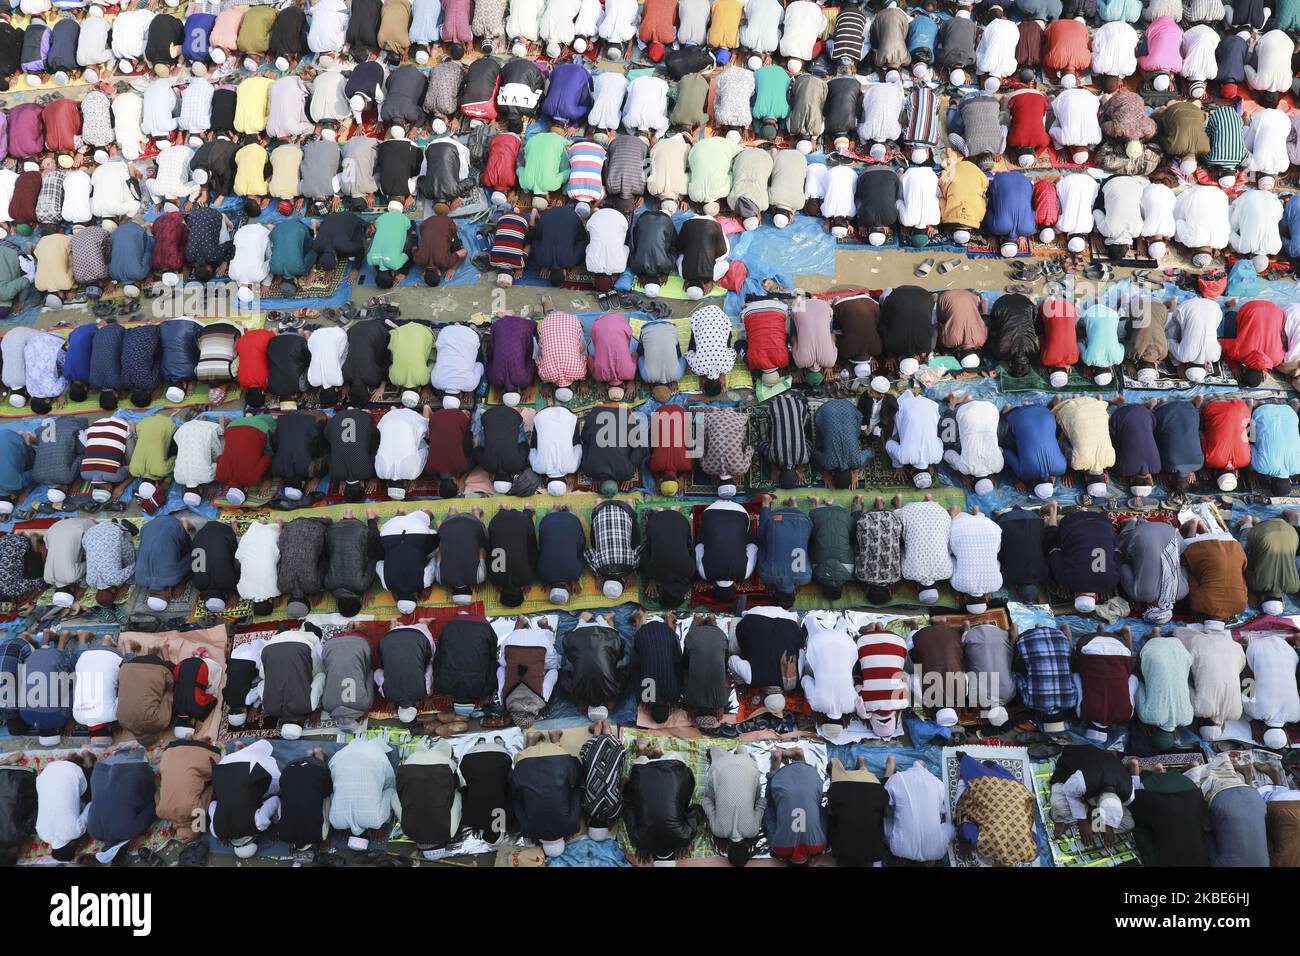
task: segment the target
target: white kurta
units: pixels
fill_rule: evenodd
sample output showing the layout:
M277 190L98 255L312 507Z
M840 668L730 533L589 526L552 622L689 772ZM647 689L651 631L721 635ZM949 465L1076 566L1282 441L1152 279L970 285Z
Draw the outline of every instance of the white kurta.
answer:
M1000 473L1005 465L998 441L998 430L1000 423L1000 413L996 405L989 401L973 400L959 405L956 412L958 448L945 452L944 460L959 473L976 478L988 477Z
M1099 188L1097 180L1088 173L1071 173L1061 178L1057 183L1057 191L1060 209L1059 217L1056 226L1057 231L1064 234L1090 234L1094 226L1093 208Z
M987 515L963 512L954 516L950 532L950 547L953 559L953 572L950 583L953 589L961 593L977 597L1000 590L1003 582L998 559L1002 536L1001 527Z
M640 5L637 0L606 0L603 14L599 20L598 33L601 39L614 44L624 44L633 38L636 34L639 21Z
M626 270L629 252L627 237L629 225L627 218L619 211L611 207L602 207L591 214L586 224L588 239L585 262L588 272L600 275L620 275Z
M625 74L611 71L604 71L596 74L593 83L593 104L588 117L589 125L595 129L610 130L618 128L628 81Z
M1193 185L1178 195L1175 202L1174 213L1176 224L1175 236L1178 242L1190 249L1207 248L1217 250L1225 247L1229 239L1229 201L1226 193L1216 186Z
M378 478L393 481L413 480L422 473L428 457L428 425L424 416L410 408L394 408L380 418L377 425L380 437L379 446L375 456L375 473Z
M1016 48L1019 42L1019 26L1007 18L996 18L986 24L976 49L976 68L978 73L1003 78L1010 76L1020 68L1016 57Z
M1272 729L1300 720L1300 700L1296 680L1297 652L1279 634L1258 634L1249 636L1246 648L1247 661L1255 680L1254 693L1243 702L1246 717L1263 722Z
M1287 143L1292 133L1291 117L1280 109L1273 108L1259 110L1253 114L1245 131L1245 144L1248 150L1247 169L1258 174L1278 176L1286 172L1290 165Z
M481 383L485 367L479 360L481 341L474 329L462 324L452 324L443 327L438 333L436 343L436 357L430 377L432 387L441 391L455 393L475 391Z
M786 6L781 34L780 49L781 56L797 58L807 61L812 59L814 47L826 27L826 15L819 5L811 0L794 0Z
M825 176L825 185L821 205L822 218L852 218L856 212L855 196L854 192L858 174L854 166L840 165L827 168Z
M1219 361L1221 354L1218 330L1223 317L1221 308L1217 302L1199 297L1184 300L1170 315L1165 325L1170 357L1181 364L1207 364Z
M650 130L661 136L669 127L668 106L669 87L665 79L657 76L639 76L628 84L623 110L623 125L630 132L634 133L640 130Z
M1184 32L1181 49L1183 60L1182 76L1187 80L1205 82L1214 79L1218 71L1216 52L1219 39L1218 31L1206 24L1200 24Z
M907 228L924 229L939 225L941 218L938 178L934 168L929 166L909 166L900 176L900 198L897 203L900 223Z
M1290 37L1281 30L1271 30L1257 38L1253 51L1254 64L1248 57L1245 69L1247 83L1255 90L1283 93L1289 90L1294 78L1291 64L1295 46Z
M1174 210L1176 197L1172 189L1166 185L1158 183L1150 183L1143 188L1140 203L1143 220L1142 236L1149 237L1172 236L1176 229Z
M1141 197L1146 181L1132 176L1117 176L1106 182L1101 189L1104 208L1093 212L1097 231L1108 245L1130 245L1143 234L1143 218L1141 208Z
M342 369L348 350L348 343L346 330L336 327L322 327L312 332L308 339L310 361L307 373L308 382L312 387L329 388L340 388L344 383Z
M1231 205L1229 216L1231 233L1230 244L1234 251L1243 255L1275 255L1281 251L1282 245L1279 227L1283 214L1282 203L1274 193L1256 189L1245 190Z
M1094 146L1101 142L1102 135L1099 123L1100 102L1097 96L1089 91L1078 87L1064 90L1057 96L1052 105L1054 121L1049 131L1052 140L1059 146Z
M854 680L854 669L858 662L858 654L855 640L841 615L832 611L813 611L805 617L804 624L808 637L803 653L802 684L809 706L832 720L854 713L858 698L858 694Z
M1139 41L1138 34L1131 24L1124 21L1113 21L1102 24L1094 33L1092 44L1092 73L1104 76L1128 77L1137 71L1136 52Z
M569 409L559 405L547 407L538 412L534 418L534 430L535 446L530 452L530 464L534 471L549 478L562 478L577 471L580 466L582 454L581 445L575 445L575 435L578 419Z

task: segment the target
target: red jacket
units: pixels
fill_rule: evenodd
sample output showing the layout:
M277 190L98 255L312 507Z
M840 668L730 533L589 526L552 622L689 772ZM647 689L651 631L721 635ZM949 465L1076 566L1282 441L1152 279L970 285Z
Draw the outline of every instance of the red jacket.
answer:
M1206 467L1221 470L1234 470L1249 466L1251 461L1251 446L1249 441L1251 410L1240 398L1207 402L1202 407L1202 446Z
M1080 361L1077 328L1077 313L1073 304L1066 300L1058 299L1047 299L1040 305L1040 318L1043 328L1041 340L1041 361L1046 368L1070 368Z
M74 152L78 146L77 139L81 133L82 121L80 105L78 101L60 97L49 102L42 111L42 118L45 129L45 145L47 150L57 152Z
M1039 227L1045 227L1054 226L1059 218L1060 212L1059 197L1056 190L1055 180L1051 178L1039 178L1034 181L1032 196L1032 203L1036 222Z
M172 212L161 215L152 225L151 230L154 241L152 257L152 265L155 270L162 272L181 272L185 264L185 249L188 241L189 231L185 214L180 212Z
M1277 366L1284 359L1283 334L1285 323L1285 315L1281 307L1272 302L1261 300L1251 300L1240 306L1236 316L1236 338L1221 340L1223 355L1227 360L1256 370L1267 371Z
M482 183L486 189L507 192L517 186L517 177L516 170L521 143L520 137L513 133L505 132L495 135L490 141L487 157L482 176Z
M1091 65L1090 39L1087 25L1071 18L1050 22L1045 31L1045 48L1042 65L1048 69L1063 72L1077 72L1089 69Z
M237 380L242 388L266 388L268 382L269 368L267 357L267 345L275 333L266 329L259 329L246 332L236 341L238 360Z

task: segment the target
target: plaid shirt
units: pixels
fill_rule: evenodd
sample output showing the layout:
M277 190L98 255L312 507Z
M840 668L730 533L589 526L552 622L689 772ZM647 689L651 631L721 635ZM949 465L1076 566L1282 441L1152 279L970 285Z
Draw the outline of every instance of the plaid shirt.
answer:
M641 550L636 519L630 507L621 502L611 501L600 504L593 510L591 518L591 534L593 546L585 551L585 559L593 572L599 576L622 576L638 567Z
M577 317L567 312L553 311L543 318L538 327L539 347L538 372L542 381L565 387L586 377L587 369L585 339L581 323Z
M194 198L198 193L200 187L193 182L190 167L194 152L190 147L183 145L172 145L161 151L156 160L156 174L152 184L154 196L159 199L173 199Z
M179 127L189 133L207 132L210 128L212 102L215 88L208 80L200 78L192 78L188 82L180 100Z
M62 221L63 192L63 184L67 173L60 170L51 170L43 174L36 205L36 218L39 223L58 223Z
M1055 713L1072 709L1077 705L1077 693L1070 674L1071 642L1064 633L1055 627L1042 626L1035 628L1020 636L1015 648L1024 665L1025 672L1016 674L1018 688L1025 705L1031 709L1046 713Z

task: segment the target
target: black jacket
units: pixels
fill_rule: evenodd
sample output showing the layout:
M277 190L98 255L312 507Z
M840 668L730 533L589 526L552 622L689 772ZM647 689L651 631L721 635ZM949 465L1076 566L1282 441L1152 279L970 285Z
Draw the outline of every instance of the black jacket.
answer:
M563 660L559 680L561 686L583 712L592 706L605 706L620 697L628 687L629 655L627 646L618 631L602 624L592 624L577 627L563 636Z
M36 774L31 768L15 766L1 766L0 771L0 847L8 849L17 847L32 837L35 831L37 808Z
M374 460L379 444L379 431L372 415L366 409L349 409L331 416L324 433L329 447L328 469L331 479L341 481L363 481L374 477Z
M688 846L703 816L701 808L691 804L695 783L693 772L684 761L670 758L649 761L632 767L624 793L624 823L633 846L639 854L662 857L674 854Z
M444 625L438 637L438 646L433 669L433 688L436 693L450 697L456 702L477 702L491 696L496 689L497 644L495 633L484 617L458 616Z
M398 707L411 707L428 696L425 680L425 672L433 656L429 641L421 629L409 627L399 627L389 631L381 638L379 649L380 661L384 671L383 693L385 698Z

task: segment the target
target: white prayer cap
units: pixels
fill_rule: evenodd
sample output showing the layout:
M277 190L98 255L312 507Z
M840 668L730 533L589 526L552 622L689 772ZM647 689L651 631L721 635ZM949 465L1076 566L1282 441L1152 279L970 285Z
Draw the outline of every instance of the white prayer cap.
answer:
M288 72L291 64L287 58L283 56L275 58L274 64L277 70L281 72Z
M919 602L924 605L932 605L936 604L939 598L939 593L937 589L933 587L929 587L920 591L918 597Z
M1236 475L1230 472L1226 472L1218 477L1217 484L1219 489L1226 492L1230 492L1236 489L1238 485L1238 481Z
M585 53L588 47L588 44L586 39L582 37L576 37L571 44L573 50L578 53Z
M1212 742L1221 738L1223 733L1222 726L1214 724L1206 724L1200 728L1200 736L1208 742Z
M730 498L735 496L738 490L736 484L727 483L719 485L717 492L718 496L724 498Z
M1098 802L1094 812L1094 817L1100 817L1103 825L1113 828L1119 826L1123 815L1123 806L1118 796L1112 792L1105 792L1098 798Z
M1017 162L1020 167L1025 168L1032 166L1036 160L1036 156L1031 152L1024 152L1019 155Z
M88 67L83 70L82 76L83 80L89 84L93 84L97 83L99 79L98 72L92 68Z
M1089 154L1087 148L1079 148L1072 154L1072 158L1076 164L1082 164L1087 162L1089 158Z
M565 841L562 839L559 840L541 841L544 854L547 858L555 858L563 854L565 847Z
M251 286L245 285L241 285L238 290L237 294L239 301L245 304L250 304L255 300L256 296L254 291Z
M458 409L460 406L460 401L458 395L446 394L443 398L441 404L444 409Z
M353 94L349 100L349 104L353 111L359 112L364 110L368 102L367 98L360 94Z
M226 608L226 602L220 598L214 597L206 600L205 603L207 610L213 613L218 613L222 611Z
M879 246L883 245L886 239L886 235L882 232L877 230L868 234L868 243L873 246Z
M1191 175L1196 171L1197 163L1194 157L1189 156L1180 161L1179 166L1180 171L1185 175Z
M227 490L225 496L226 500L236 506L242 505L246 500L246 496L243 490L237 487L232 487Z
M1049 383L1055 388L1064 388L1068 383L1068 372L1058 369L1049 374Z
M66 493L60 489L54 488L50 488L47 492L47 497L50 502L56 504L60 504L66 500Z
M1288 736L1285 730L1281 728L1270 728L1265 733L1263 739L1265 746L1275 749L1281 749L1288 746Z
M1069 89L1075 87L1077 84L1077 77L1074 73L1066 72L1060 78L1060 85L1064 88Z
M408 408L414 408L419 405L420 397L417 391L407 389L401 394L401 400L403 405Z
M973 487L976 494L985 495L991 493L995 487L994 483L990 478L986 477L978 480Z
M465 605L471 603L472 599L472 594L468 593L455 593L452 599L454 604L461 605Z
M1158 374L1157 369L1153 367L1145 367L1138 369L1137 376L1138 381L1149 384L1157 380Z
M927 64L923 63L915 63L912 68L912 75L919 80L925 80L929 74L929 68Z
M1202 366L1194 365L1188 367L1185 371L1185 376L1187 380L1193 383L1200 383L1206 378L1207 374L1206 369Z
M157 612L161 612L165 610L167 606L167 602L163 598L152 595L147 598L147 604L150 610Z
M1132 494L1138 497L1149 497L1153 492L1153 486L1149 484L1145 484L1143 485L1131 485L1130 490Z
M55 606L64 608L71 607L75 599L73 594L67 591L60 590L55 593L52 598L52 602Z
M952 727L958 722L958 715L954 709L945 707L938 710L936 714L936 722L941 727Z
M406 599L398 601L396 606L400 614L405 615L412 614L417 608L416 602Z
M933 479L928 471L918 471L914 477L913 482L916 488L924 490L932 486Z
M191 178L196 184L201 186L207 184L209 177L207 171L200 169L196 169L191 171Z
M568 603L570 596L568 590L562 587L554 587L549 591L548 598L551 603L557 605L563 605Z
M1098 481L1087 484L1087 491L1090 496L1097 497L1104 497L1108 496L1108 487L1106 483L1102 481Z
M493 205L498 206L506 205L509 201L508 196L503 192L499 190L495 190L491 194L490 198Z
M1076 596L1074 603L1075 610L1082 614L1090 614L1096 609L1096 601L1094 596L1089 594L1081 594Z
M415 707L400 707L397 712L398 720L404 723L410 723L416 719L417 715L417 711Z
M237 713L230 713L228 716L228 722L230 726L238 727L243 726L247 719L247 715L244 711Z
M955 68L950 71L949 76L950 81L953 85L958 86L964 85L966 79L966 75L963 69L959 68Z
M1035 485L1034 492L1037 498L1044 500L1051 498L1054 492L1054 485L1050 482L1042 482Z
M1161 92L1169 90L1170 85L1170 77L1167 73L1162 73L1153 78L1152 84L1154 89Z
M1265 175L1258 178L1257 183L1257 187L1264 190L1272 190L1276 184L1275 176L1269 175Z
M1265 614L1275 616L1282 614L1284 609L1284 605L1282 601L1274 599L1264 601L1261 605L1261 609Z
M968 354L961 359L961 367L968 369L972 369L978 367L980 363L980 356L973 352Z
M989 709L986 718L990 724L996 727L1004 725L1009 719L1009 714L1005 707L1001 706L996 706Z
M695 301L702 299L704 294L703 289L697 285L693 285L688 287L686 291L689 299Z
M744 218L742 225L746 231L753 231L757 229L761 223L760 217L755 216L754 216Z
M258 845L256 841L250 840L249 841L234 848L235 855L242 859L250 858L256 855L258 849Z
M208 55L214 64L220 65L224 63L227 58L226 52L222 49L218 47L210 47Z
M46 747L52 747L58 745L62 738L56 734L54 735L46 735L38 736L38 745Z
M202 137L197 134L192 134L187 138L188 145L194 148L198 148L202 145L203 141Z
M1011 240L1007 240L1001 244L999 251L1004 258L1011 258L1017 255L1019 248L1017 243Z
M297 501L303 498L303 493L301 489L293 486L286 486L283 492L285 498L291 501Z
M20 393L14 392L9 397L9 403L16 408L23 408L26 404L26 397Z
M506 495L510 492L512 485L510 482L502 480L493 481L493 490L499 495Z
M186 491L183 495L183 502L187 507L194 508L198 507L202 502L202 498L197 492L191 491Z
M902 375L907 376L915 374L919 368L919 363L917 359L909 357L901 360L899 364L899 370Z
M619 598L622 594L624 589L622 583L616 580L611 579L605 581L602 586L602 592L605 597L612 600Z
M910 153L910 160L913 165L922 165L926 163L929 158L929 152L926 148L920 147L914 147Z
M966 613L973 614L981 614L987 611L988 606L986 602L973 602L965 604Z
M870 148L869 153L872 159L879 161L884 159L887 154L887 148L881 143L875 143Z
M787 62L788 71L792 74L798 74L803 69L803 61L797 58L790 58Z
M519 57L524 57L527 53L527 48L525 44L521 42L516 42L512 47L512 55Z
M1108 386L1113 380L1113 374L1109 371L1103 371L1095 375L1093 379L1094 383L1099 386Z
M574 393L570 387L562 386L555 389L555 397L557 401L564 402L568 402L574 397Z
M257 61L254 57L249 56L244 58L243 63L244 69L252 72L256 71L259 65Z
M6 516L10 514L14 511L14 504L12 501L4 500L0 500L0 516Z
M1067 249L1073 253L1082 253L1086 247L1086 241L1082 236L1076 235L1070 238L1067 243Z
M551 496L558 497L564 495L567 491L567 486L566 482L560 479L553 479L547 483L547 491Z
M838 239L847 238L849 230L845 225L835 225L830 230L833 237Z
M604 827L592 827L588 826L587 835L590 839L598 842L602 842L608 839L610 835L609 829Z
M954 242L960 245L966 245L971 240L971 234L969 230L963 229L954 230L953 237Z
M811 153L813 149L813 143L807 139L800 139L796 144L797 151L806 155Z
M749 57L747 61L747 65L750 70L753 71L760 69L763 64L762 58L759 55L755 54Z
M768 711L778 716L782 715L787 703L786 699L783 693L779 691L766 695L763 700L764 706Z
M40 168L39 164L33 160L26 160L23 164L23 172L38 172Z
M503 401L507 406L514 407L518 405L521 399L520 394L516 391L505 392L503 396Z
M985 79L983 86L985 93L995 93L1000 87L1000 79L994 76L990 76Z
M552 58L557 58L560 54L562 49L560 44L553 40L547 43L545 49L546 55Z
M403 487L394 485L387 488L386 493L390 499L400 501L405 500L406 496L406 491Z
M660 295L661 287L659 283L651 282L644 285L644 290L646 295L651 298L656 298Z
M888 379L882 375L878 375L873 377L870 383L870 389L874 392L883 395L888 393L890 389L890 383ZM869 371L869 366L864 374Z
M177 273L168 271L163 273L161 280L164 285L170 288L177 286L179 284L180 278Z
M423 65L427 64L430 59L430 55L428 51L424 49L418 49L415 54L415 59L418 64Z
M1268 270L1270 263L1269 256L1261 253L1252 257L1252 263L1258 273L1262 274Z
M399 213L403 211L404 207L401 201L395 200L390 200L387 205L387 212L397 212Z
M400 125L392 125L389 130L389 137L392 139L401 139L405 137L406 130Z

